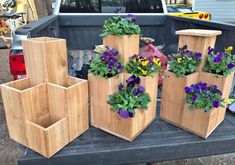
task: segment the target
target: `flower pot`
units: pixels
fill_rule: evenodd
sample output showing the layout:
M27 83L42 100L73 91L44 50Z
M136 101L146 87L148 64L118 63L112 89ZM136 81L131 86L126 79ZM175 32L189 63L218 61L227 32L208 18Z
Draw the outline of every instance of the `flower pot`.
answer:
M179 35L179 41L178 48L182 48L183 46L187 45L188 49L189 50L202 53L202 63L198 69L198 71L202 71L203 68L206 62L206 56L208 53L208 48L210 47L214 48L217 36L222 34L222 32L217 30L213 30L195 29L185 29L187 30L182 30L176 31L176 34Z
M219 114L220 113L218 120L221 122L224 120L227 104L227 101L229 97L231 90L233 81L234 73L231 73L229 76L225 77L222 75L218 75L210 73L204 72L200 72L199 77L199 81L201 81L205 82L209 85L216 85L218 88L222 93L222 98L224 98L224 102L225 108L220 108Z
M71 141L88 129L88 86L87 81L68 76L65 81L66 82L63 86L50 83L44 83L34 86L30 85L30 78L15 81L2 85L1 89L2 93L6 116L10 137L14 140L30 148L46 157L50 157L61 149Z
M156 109L157 87L157 83L158 73L152 77L141 77L141 85L145 87L146 92L149 93L152 101L150 102L147 110L142 110L136 109L135 117L125 119L121 118L117 112L111 111L110 105L106 103L109 98L109 95L111 95L118 91L118 85L121 83L125 83L126 79L128 79L131 75L126 73L122 73L118 75L107 79L95 77L94 75L90 74L88 75L89 85L90 102L91 108L91 125L119 137L129 141L133 141L156 117Z
M220 112L220 108L217 108L213 109L209 112L205 112L205 110L201 109L192 110L188 110L188 104L185 104L182 115L182 119L181 128L192 133L204 138L207 138L216 128L222 121L219 120L219 118L221 114ZM225 113L224 111L223 113Z
M119 52L121 56L121 60L125 65L129 60L129 58L135 54L139 54L139 50L140 36L138 35L128 35L120 36L112 35L108 35L103 38L103 45L108 46L114 48L116 48Z

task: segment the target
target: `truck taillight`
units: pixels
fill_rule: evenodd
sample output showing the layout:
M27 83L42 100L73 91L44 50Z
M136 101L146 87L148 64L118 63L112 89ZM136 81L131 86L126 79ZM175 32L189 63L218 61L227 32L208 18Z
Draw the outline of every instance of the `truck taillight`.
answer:
M10 70L12 74L13 75L15 80L25 77L26 73L25 62L24 63L24 58L23 54L13 54L11 53L9 57Z
M205 15L201 14L199 16L200 19L203 19L203 16Z
M209 15L207 13L206 15L205 13L204 18L207 19Z

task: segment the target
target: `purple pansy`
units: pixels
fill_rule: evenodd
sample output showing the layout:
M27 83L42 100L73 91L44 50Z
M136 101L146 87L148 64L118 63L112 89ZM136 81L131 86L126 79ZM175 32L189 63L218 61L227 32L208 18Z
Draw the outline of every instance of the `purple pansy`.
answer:
M197 97L198 96L193 95L195 96L192 96L192 100L195 101L196 101Z
M124 85L122 84L121 83L118 87L119 91L122 91L124 89Z
M185 87L185 92L188 93L192 91L192 87Z
M126 18L127 21L132 20L130 21L134 22L136 21L136 17L132 14L128 14L126 17Z
M222 61L222 58L220 56L216 56L213 60L214 63L218 63Z
M229 63L227 66L228 69L230 69L234 68L235 65L233 63Z
M145 88L143 86L139 85L138 88L134 89L133 91L133 95L136 96L145 92Z
M117 7L114 11L114 13L118 14L116 13L120 13L121 9L120 6L118 9Z
M214 52L214 48L209 47L208 50L209 50L208 53L210 55Z
M134 75L130 77L126 80L126 82L128 87L132 87L136 85L139 85L140 83L140 78Z
M121 63L118 63L117 68L118 71L122 70L123 67L122 67Z
M212 104L214 108L218 108L219 106L219 101L218 100L214 100L213 99Z
M118 115L119 113L120 117L125 118L123 119L129 118L129 112L124 109L120 109L119 111L118 109Z
M200 59L202 56L202 54L200 53L195 53L194 56L195 59Z

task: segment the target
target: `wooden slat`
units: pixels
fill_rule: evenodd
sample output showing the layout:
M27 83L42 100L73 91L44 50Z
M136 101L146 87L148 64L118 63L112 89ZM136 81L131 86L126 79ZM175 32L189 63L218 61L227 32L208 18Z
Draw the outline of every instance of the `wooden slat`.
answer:
M67 70L67 56L66 41L63 39L59 39L43 37L41 38L28 39L23 41L22 42L24 51L24 55L26 66L26 68L27 74L30 79L30 83L32 86L37 85L44 82L54 83L59 85L63 85L66 84L67 80L68 71Z
M219 35L223 34L221 33L223 32L216 30L212 30L196 29L188 29L184 30L176 31L176 34L179 35L195 36L204 37L211 37Z
M6 85L2 85L1 88L2 95L4 106L6 117L7 124L10 137L16 141L24 145L28 144L26 138L25 133L24 114L24 113L22 109L21 96L21 92L15 91L17 90L12 90Z
M82 80L71 78L73 77L69 77L69 79L71 87L70 87L65 91L66 93L66 116L68 117L69 127L69 133L70 141L74 140L76 138L88 129L89 125L88 127L89 120L88 122L88 82L85 80L82 81ZM72 80L74 79L74 84L72 84ZM81 83L76 83L76 82L80 82Z
M108 46L114 48L116 48L119 52L121 56L121 59L124 63L125 65L129 60L129 58L135 54L139 54L139 47L140 37L139 35L135 35L127 36L129 35L121 36L109 35L103 38L103 45Z

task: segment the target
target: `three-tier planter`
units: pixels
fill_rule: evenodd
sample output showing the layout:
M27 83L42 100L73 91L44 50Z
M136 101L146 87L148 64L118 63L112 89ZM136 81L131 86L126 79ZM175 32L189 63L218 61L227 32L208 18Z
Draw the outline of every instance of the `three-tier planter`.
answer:
M190 86L191 84L195 84L201 81L206 83L209 85L217 85L218 89L222 91L222 98L224 98L226 103L229 96L229 92L231 87L233 78L233 74L232 74L225 78L225 77L208 73L202 71L205 65L206 61L206 56L204 56L208 54L208 49L209 47L213 48L215 44L216 40L216 36L221 34L221 31L207 30L190 29L186 30L177 31L176 34L180 35L179 40L179 48L184 47L182 46L187 45L188 49L195 52L201 52L203 56L202 57L202 64L198 68L197 72L187 76L183 77L176 77L175 74L165 70L165 78L163 84L163 89L161 107L160 118L165 121L204 138L207 138L224 119L226 108L215 108L208 112L199 109L190 111L188 108L188 104L186 104L184 100L186 95L184 89L186 86Z
M14 140L30 148L46 157L50 157L88 129L88 84L86 80L79 79L68 76L67 69L67 62L66 43L64 39L48 38L36 38L23 41L24 54L28 78L7 83L1 87L7 122L10 137Z
M136 110L135 117L126 119L120 117L117 112L112 111L110 106L107 102L109 95L111 95L118 91L118 87L121 83L125 84L125 81L132 75L127 73L120 73L120 74L110 78L104 79L106 78L100 78L96 77L92 74L89 74L88 78L89 82L89 87L91 110L91 125L92 125L114 135L129 141L133 141L156 117L156 107L157 87L158 85L154 82L158 82L158 74L156 74L152 77L140 77L142 86L145 87L145 91L151 96L151 101L147 110L139 110L141 109Z

